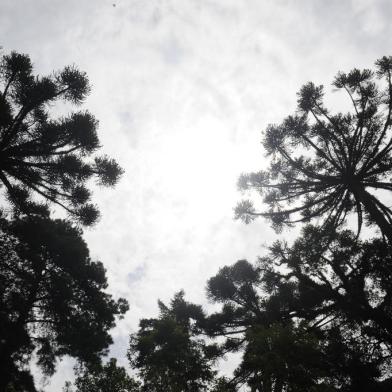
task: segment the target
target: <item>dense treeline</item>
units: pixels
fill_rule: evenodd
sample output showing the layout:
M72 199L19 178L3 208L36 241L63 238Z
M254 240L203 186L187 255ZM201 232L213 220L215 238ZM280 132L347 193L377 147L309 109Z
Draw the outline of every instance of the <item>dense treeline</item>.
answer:
M247 223L259 216L267 217L278 232L296 223L304 223L299 237L290 243L282 239L270 245L268 252L254 263L243 260L222 268L207 281L206 294L217 310L208 315L200 305L187 302L183 291L176 293L169 305L159 302L158 317L140 320L139 330L131 332L127 357L132 373L117 364L117 360L101 361L111 342L109 331L129 307L124 299L114 299L106 292L107 284L103 264L90 259L80 224L93 224L98 216L97 209L89 203L88 178L97 175L101 184L114 185L122 171L111 158L95 157L93 161L86 160L99 146L95 120L91 114L81 112L62 119L50 119L47 105L57 99L65 99L77 104L82 102L89 90L86 75L71 66L49 78L33 77L29 56L14 53L4 57L0 70L3 86L0 104L0 176L5 204L0 221L0 391L36 391L30 368L32 356L47 375L53 374L57 358L67 354L78 360L75 382L66 382L63 391L88 392L167 392L232 392L243 390L254 392L325 392L392 391L392 213L385 199L385 191L392 190L389 177L392 173L392 57L384 57L376 62L376 71L355 69L348 73L339 73L332 85L347 92L353 108L350 113L331 114L323 104L323 87L308 83L298 92L298 111L278 125L270 125L264 135L264 147L271 160L270 169L240 176L239 185L242 190L260 193L270 209L259 212L250 200L241 201L234 212ZM223 376L219 370L220 360L233 353L240 353L240 360L233 374ZM52 219L50 213L53 205L61 205L69 214L69 220ZM358 225L355 232L344 226L350 214L356 214ZM363 221L374 229L372 238L362 238L360 234Z

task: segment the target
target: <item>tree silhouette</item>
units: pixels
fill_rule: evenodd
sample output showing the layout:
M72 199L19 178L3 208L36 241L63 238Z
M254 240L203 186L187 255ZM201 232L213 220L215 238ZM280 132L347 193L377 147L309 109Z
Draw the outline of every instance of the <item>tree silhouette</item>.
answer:
M303 325L296 327L292 324L286 323L286 325L272 324L267 327L259 325L255 325L247 331L243 356L239 366L235 371L235 380L245 380L252 391L289 392L297 392L308 391L321 392L334 391L331 375L328 369L328 363L324 358L320 340L306 329Z
M140 383L136 381L127 374L125 368L117 366L117 360L112 358L104 365L101 364L88 368L79 369L77 373L77 377L74 383L76 389L72 389L71 385L68 381L64 390L70 392L74 390L76 392L140 392Z
M271 256L265 259L266 263L282 266L290 272L286 274L278 273L275 278L287 283L294 278L298 282L291 306L292 316L300 317L316 323L321 319L325 325L337 318L341 325L345 322L361 330L363 336L368 335L388 346L392 344L392 259L389 247L379 239L364 242L358 241L353 233L347 230L330 234L324 238L320 237L318 227L308 226L303 229L303 234L290 249L284 242L276 242L271 248Z
M363 243L357 240L351 231L329 233L320 239L319 229L309 226L304 229L302 237L290 248L280 241L273 245L269 256L260 259L258 264L254 266L244 260L222 268L217 275L210 279L207 287L210 300L222 304L221 309L207 318L205 331L212 337L224 337L223 352L242 351L243 356L231 382L239 385L246 383L252 391L271 391L275 392L312 390L317 391L388 391L392 384L389 372L391 365L391 273L392 262L388 246L379 239Z
M231 266L226 266L220 269L219 273L208 281L207 292L210 300L223 305L221 310L209 316L206 323L206 332L212 337L224 337L224 341L221 347L221 353L242 351L242 359L234 374L231 384L241 388L244 384L249 386L252 392L262 392L301 391L305 390L324 391L328 390L330 374L322 369L328 365L323 361L318 339L302 325L298 327L284 311L292 301L291 297L292 285L288 284L279 291L279 295L273 294L278 287L274 281L273 271L266 266L261 268L252 265L245 260L241 260Z
M139 331L135 334L131 335L128 356L131 366L137 370L143 382L142 391L155 392L165 391L170 392L197 392L206 390L209 384L213 381L214 373L211 368L216 351L214 345L207 345L198 336L201 331L198 321L204 317L201 307L189 303L184 300L184 292L178 292L168 307L159 301L160 314L158 319L144 319L140 321Z
M324 352L330 358L330 362L340 364L334 372L349 375L348 390L388 391L392 385L392 379L388 370L391 366L391 325L392 260L389 247L380 238L364 242L358 241L353 233L347 230L333 233L321 237L317 227L308 226L303 229L303 234L290 249L284 242L276 242L271 248L271 255L262 261L267 264L276 266L274 277L277 287L276 292L288 292L284 288L295 282L284 315L297 320L305 320L309 325L310 330L314 331L324 342Z
M323 86L316 86L312 83L305 84L298 93L298 111L295 115L287 117L280 125L269 125L264 135L264 146L267 154L273 158L269 170L242 175L239 180L239 187L256 191L263 195L264 201L269 207L269 211L258 212L250 200L241 201L236 208L236 216L248 222L258 216L263 216L271 219L275 229L280 230L283 225L289 225L296 222L309 222L312 218L325 217L324 223L337 227L344 221L348 213L355 212L358 218L358 228L360 232L364 215L369 222L377 224L383 235L392 243L392 210L369 190L392 190L390 179L392 172L392 136L391 132L392 92L392 57L382 57L376 64L376 71L355 69L348 73L338 73L333 84L336 88L347 92L353 106L352 113L332 115L323 104ZM386 87L382 88L376 81L376 77L385 82Z
M65 221L36 217L30 217L25 219L8 222L3 220L0 235L0 251L1 255L0 274L0 392L6 391L7 386L29 384L29 390L34 391L34 386L27 366L34 351L37 362L45 374L52 375L55 369L56 358L69 354L84 363L96 363L112 341L108 331L115 326L115 317L123 315L129 306L123 298L116 301L104 291L107 287L105 272L102 263L91 261L88 249L81 236L81 231Z
M86 225L91 225L96 221L99 215L98 209L90 201L90 192L85 183L94 176L100 185L113 186L123 171L114 160L104 156L92 156L100 147L97 131L98 122L93 115L86 111L75 112L65 117L52 118L49 112L55 101L62 101L77 105L81 104L90 91L87 75L73 66L67 66L61 71L48 76L34 76L32 63L27 55L12 52L8 55L4 55L0 64L0 183L4 188L8 199L16 212L48 214L48 205L58 205L65 209L71 217Z

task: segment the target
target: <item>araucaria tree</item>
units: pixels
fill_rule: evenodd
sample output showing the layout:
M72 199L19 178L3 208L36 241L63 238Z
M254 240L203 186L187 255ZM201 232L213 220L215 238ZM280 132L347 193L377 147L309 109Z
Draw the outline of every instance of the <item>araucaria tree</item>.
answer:
M14 210L23 214L34 213L48 214L48 205L58 205L65 209L71 217L85 225L92 225L99 216L98 208L90 202L90 192L86 185L88 179L95 178L99 184L110 186L114 185L123 171L114 160L106 156L98 156L94 154L100 147L97 131L98 122L88 111L76 111L64 117L55 118L49 114L51 108L56 101L68 102L75 105L81 104L90 91L87 75L73 66L67 66L63 70L48 76L35 76L30 58L26 55L13 52L2 57L0 64L0 184Z
M352 111L345 114L341 113L333 114L323 105L323 86L317 86L312 83L305 84L298 93L298 110L296 114L288 117L279 125L269 125L264 135L264 148L272 160L269 170L242 175L239 181L240 188L254 190L263 195L264 201L270 208L266 211L258 211L248 199L240 202L236 209L236 216L248 222L258 216L263 216L271 219L274 227L279 230L282 226L296 222L308 222L313 218L324 217L324 223L336 227L344 221L348 213L354 212L358 218L358 230L361 229L363 217L370 223L376 224L387 239L392 243L392 209L375 195L374 191L381 190L392 191L390 179L392 172L392 136L391 132L392 96L392 57L383 57L376 62L376 71L355 69L348 73L338 73L333 83L333 87L345 91L352 104Z
M284 242L277 242L271 248L271 253L253 266L244 260L223 268L208 283L208 293L211 300L222 304L221 310L211 315L207 324L209 335L224 337L223 348L228 351L243 351L242 359L230 383L237 385L247 384L251 391L288 392L316 391L323 392L390 391L392 386L391 370L391 338L392 281L390 272L392 264L389 245L379 239L367 242L358 241L352 231L331 232L320 238L318 227L306 226L301 236L290 249Z

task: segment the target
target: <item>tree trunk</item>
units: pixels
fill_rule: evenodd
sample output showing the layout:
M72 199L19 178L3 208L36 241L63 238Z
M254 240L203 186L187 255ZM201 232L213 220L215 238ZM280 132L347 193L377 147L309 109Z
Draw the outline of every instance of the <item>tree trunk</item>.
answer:
M390 245L392 245L392 227L385 217L383 213L376 205L373 200L372 201L373 196L363 188L356 191L356 193L360 201L364 206L366 211L369 215L372 221L376 223L380 229L383 235L387 238Z

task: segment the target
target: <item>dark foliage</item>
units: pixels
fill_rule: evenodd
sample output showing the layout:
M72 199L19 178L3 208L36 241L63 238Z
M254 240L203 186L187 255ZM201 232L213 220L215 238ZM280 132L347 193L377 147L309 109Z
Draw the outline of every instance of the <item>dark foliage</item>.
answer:
M6 385L20 386L22 381L30 386L26 390L35 390L28 369L28 364L34 349L37 362L45 374L50 375L54 372L57 358L68 354L84 363L97 363L101 355L107 353L107 347L112 341L108 331L115 326L115 317L124 314L128 308L127 302L123 299L116 301L104 291L107 287L104 265L90 260L88 248L81 237L81 231L65 221L34 217L8 222L3 220L0 235L0 251L1 255L0 274L0 391L4 391Z
M227 266L221 269L217 275L209 280L207 288L209 298L213 301L223 305L221 311L211 315L207 323L207 332L212 336L220 336L226 338L221 348L222 352L230 352L243 351L242 360L235 373L231 383L237 386L246 384L254 391L269 391L273 392L310 390L319 391L328 390L328 383L318 384L319 379L326 376L322 369L324 363L320 352L318 339L302 325L298 325L289 317L282 317L282 305L277 298L274 285L270 280L270 269L264 266L254 267L245 260L241 260L232 266Z
M239 188L255 190L260 193L269 207L266 212L258 212L251 201L245 200L239 203L236 209L236 216L248 222L258 216L263 216L271 219L275 229L280 230L283 225L289 225L296 222L309 222L312 218L325 217L325 222L336 228L344 221L348 213L354 212L358 218L358 229L360 231L364 215L368 222L378 225L383 235L392 243L392 210L370 191L381 190L391 191L392 157L391 113L392 109L392 57L384 57L376 62L376 71L355 69L348 73L339 73L335 79L333 84L336 89L345 90L353 105L353 112L333 114L326 109L323 103L323 86L316 86L312 83L305 84L298 93L298 110L296 114L288 117L279 125L270 125L264 134L264 146L267 154L273 158L269 170L242 175L239 181Z
M75 105L81 104L90 91L87 75L73 66L67 66L61 71L49 76L34 76L32 63L27 55L14 52L2 58L0 65L0 182L15 212L25 214L36 213L48 216L48 205L59 205L66 210L70 216L85 225L92 225L99 217L99 211L90 201L90 191L86 186L87 181L95 177L100 185L113 186L123 171L114 160L104 156L93 155L100 147L97 131L98 122L93 115L86 111L75 112L65 117L55 118L49 115L55 101L68 102Z
M297 317L305 318L310 320L323 319L326 323L333 319L338 319L341 326L344 321L361 328L360 335L369 335L386 345L392 345L392 257L389 247L379 239L363 242L357 240L352 232L348 231L336 232L328 236L324 241L320 240L318 229L312 226L308 226L303 231L303 236L296 241L292 248L288 248L283 242L276 242L272 248L271 258L267 258L264 262L272 262L290 269L290 273L275 275L287 284L293 280L297 282L294 308Z
M158 319L141 319L139 331L135 334L131 335L128 355L131 365L138 371L143 383L142 391L157 392L163 391L172 392L198 392L206 389L214 377L214 373L211 369L216 353L215 345L207 345L200 337L201 330L199 323L204 317L201 307L189 303L184 300L184 292L176 294L169 308L159 301L160 314Z
M77 378L74 383L75 388L72 388L70 382L66 383L66 387L64 388L64 392L134 392L140 392L140 383L136 381L127 374L125 368L117 366L117 360L111 357L107 364L103 365L100 364L89 368L79 369Z
M318 229L310 226L304 230L303 235L290 249L284 243L277 243L272 247L270 256L260 260L256 267L245 261L240 261L230 267L225 267L214 277L209 280L208 291L210 299L223 305L221 311L210 315L207 330L211 336L225 336L223 347L226 351L243 351L243 357L232 382L248 384L252 391L359 391L386 391L390 387L391 349L391 303L392 283L391 276L392 260L386 244L379 240L362 243L349 231L327 235L322 244Z

